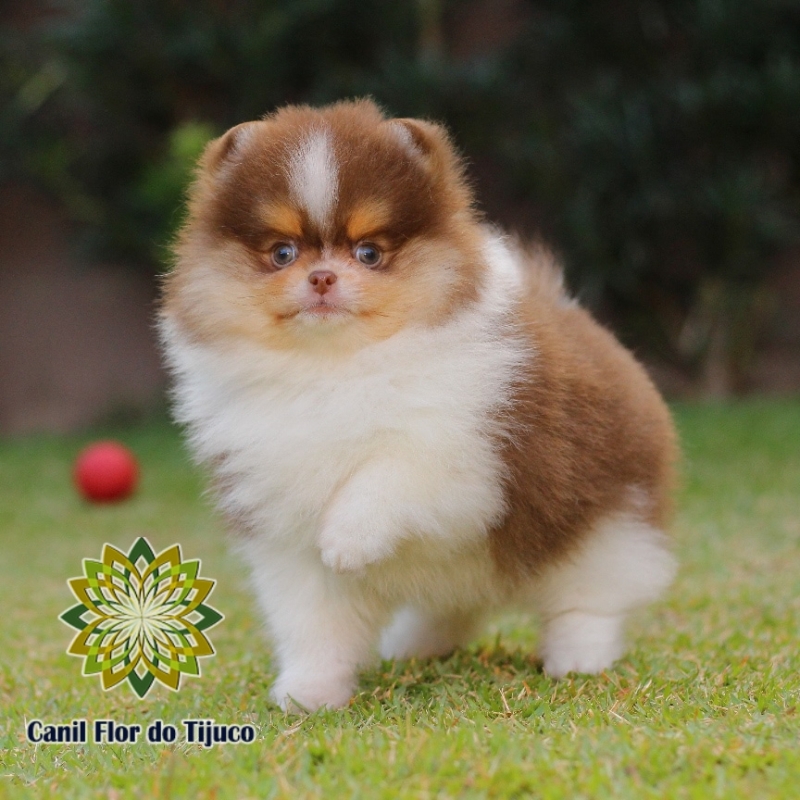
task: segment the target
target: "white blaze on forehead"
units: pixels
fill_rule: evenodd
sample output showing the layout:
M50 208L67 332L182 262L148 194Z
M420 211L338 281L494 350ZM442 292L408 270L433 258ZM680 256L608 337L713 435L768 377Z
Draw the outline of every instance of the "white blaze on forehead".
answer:
M338 195L338 170L328 132L317 130L306 135L292 154L289 163L289 182L294 199L306 210L311 220L320 227L324 228L328 223Z

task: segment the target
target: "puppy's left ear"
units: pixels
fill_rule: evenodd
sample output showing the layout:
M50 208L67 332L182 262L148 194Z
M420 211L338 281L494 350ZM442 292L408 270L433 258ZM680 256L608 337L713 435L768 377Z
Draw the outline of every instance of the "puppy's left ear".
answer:
M459 160L449 135L443 126L426 121L410 118L391 119L387 122L393 133L408 151L412 155L421 161L427 167L440 171L458 170Z

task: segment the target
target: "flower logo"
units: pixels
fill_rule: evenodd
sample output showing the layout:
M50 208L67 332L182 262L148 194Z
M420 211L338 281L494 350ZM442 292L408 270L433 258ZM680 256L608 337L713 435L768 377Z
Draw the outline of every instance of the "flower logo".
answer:
M140 537L126 554L109 544L104 544L101 560L83 559L84 576L69 579L68 584L78 603L58 617L78 632L67 650L68 654L84 658L83 675L100 674L103 690L110 690L126 680L140 699L145 697L156 680L173 690L178 691L182 675L200 676L199 658L213 656L216 652L204 632L221 621L224 616L205 602L213 589L216 581L199 577L200 559L182 562L180 545L175 544L156 555L146 538Z

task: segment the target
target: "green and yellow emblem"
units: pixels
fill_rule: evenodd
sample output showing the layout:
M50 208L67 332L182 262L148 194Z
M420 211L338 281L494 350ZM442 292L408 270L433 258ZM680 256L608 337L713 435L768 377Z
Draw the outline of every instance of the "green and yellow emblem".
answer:
M59 616L61 620L78 631L67 650L68 654L84 658L83 675L100 675L103 688L108 691L126 680L139 698L144 698L156 680L173 690L178 691L182 675L200 676L199 658L213 656L215 651L205 632L223 619L223 615L206 603L215 585L215 580L199 577L201 560L182 561L180 545L175 544L156 555L145 537L136 540L127 555L110 544L104 545L101 560L83 559L84 575L69 580L68 584L78 603Z

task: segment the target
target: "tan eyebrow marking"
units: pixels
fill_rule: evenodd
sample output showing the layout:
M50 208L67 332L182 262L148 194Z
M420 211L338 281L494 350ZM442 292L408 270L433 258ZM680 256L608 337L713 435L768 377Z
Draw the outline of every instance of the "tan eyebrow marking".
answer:
M298 210L288 205L282 204L267 204L262 210L262 218L265 225L275 231L284 234L293 238L300 238L303 233L301 216Z
M350 215L346 225L346 232L349 239L355 242L375 234L387 226L391 218L390 210L386 203L379 201L358 205Z

